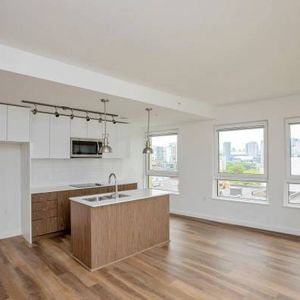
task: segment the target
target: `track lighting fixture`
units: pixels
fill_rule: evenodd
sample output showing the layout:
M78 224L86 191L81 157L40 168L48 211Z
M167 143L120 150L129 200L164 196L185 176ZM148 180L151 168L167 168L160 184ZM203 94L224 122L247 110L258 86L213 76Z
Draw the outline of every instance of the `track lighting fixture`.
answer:
M67 117L72 120L76 118L84 119L88 122L92 120L97 121L101 123L105 121L105 123L110 122L114 124L128 124L128 122L122 120L127 120L127 118L120 117L116 114L108 113L106 111L106 103L110 100L104 99L103 101L105 108L105 112L89 110L78 108L53 104L23 100L21 102L32 105L31 111L33 115L40 114L46 114L53 115L57 118L62 117ZM45 110L39 109L45 107L53 109L54 111ZM76 115L76 112L82 113L80 115ZM120 120L116 120L116 118L120 118ZM81 115L85 113L87 115Z
M57 107L55 107L55 114L54 112L55 116L56 117L58 118L60 116L57 110Z

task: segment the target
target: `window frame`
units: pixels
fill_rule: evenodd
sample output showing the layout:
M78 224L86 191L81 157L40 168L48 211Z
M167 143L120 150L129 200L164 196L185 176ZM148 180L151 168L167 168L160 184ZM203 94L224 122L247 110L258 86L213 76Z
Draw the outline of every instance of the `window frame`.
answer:
M174 129L172 130L154 131L150 132L149 136L150 138L155 137L161 136L176 135L177 137L177 171L173 171L153 170L150 169L150 154L146 155L145 156L144 163L145 185L148 189L149 187L149 176L165 177L169 177L173 178L174 177L178 177L179 179L178 164L178 135L179 137L178 129ZM147 134L145 134L146 139L147 138ZM178 191L176 192L179 192L179 188L178 186Z
M285 118L285 151L286 173L286 179L284 185L284 206L287 207L296 208L300 208L300 204L294 204L289 202L289 194L288 196L289 188L289 184L300 184L300 175L292 175L291 170L292 170L291 163L291 136L290 125L296 124L300 124L300 117L294 117L290 118Z
M213 181L213 199L231 201L243 202L247 203L260 204L269 204L268 181L269 168L268 157L268 123L267 119L262 121L249 122L220 125L214 126L214 162L213 166L214 170L213 172L214 176ZM232 174L223 172L219 172L219 166L220 162L219 157L219 133L222 131L245 130L246 129L254 129L257 128L263 128L264 150L264 174ZM252 182L259 182L266 183L266 187L267 193L266 200L253 200L246 198L224 197L218 195L218 181L220 180Z

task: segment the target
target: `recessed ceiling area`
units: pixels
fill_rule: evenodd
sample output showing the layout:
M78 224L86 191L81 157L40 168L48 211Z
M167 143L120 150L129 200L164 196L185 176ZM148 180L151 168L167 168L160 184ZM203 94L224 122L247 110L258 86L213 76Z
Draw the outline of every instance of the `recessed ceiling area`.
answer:
M249 1L231 0L206 1L202 0L178 1L180 0L150 1L126 0L122 1L96 0L85 2L77 0L45 1L33 0L2 0L0 6L0 43L96 71L181 96L187 97L212 104L224 104L268 98L300 92L300 36L298 30L300 26L300 0L253 0Z
M89 110L99 111L103 111L103 105L100 101L101 98L108 98L110 101L108 105L108 112L115 113L126 119L119 119L133 124L143 126L145 125L147 116L145 110L149 105L141 102L125 99L88 90L61 84L49 81L4 71L0 71L0 102L15 104L22 104L22 100L32 101L52 104L57 105L62 105ZM202 119L198 116L152 105L153 111L151 116L153 125L165 125L193 121Z

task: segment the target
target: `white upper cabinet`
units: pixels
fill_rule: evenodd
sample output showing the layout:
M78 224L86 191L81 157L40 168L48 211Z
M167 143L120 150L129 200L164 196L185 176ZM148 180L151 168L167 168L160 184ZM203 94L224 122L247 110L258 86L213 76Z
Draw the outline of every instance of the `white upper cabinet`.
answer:
M22 142L29 142L29 118L30 110L26 108L20 107L11 106L7 106L7 141Z
M30 130L31 152L31 158L36 159L49 158L50 156L50 116L45 114L38 114L34 115L31 115Z
M92 121L87 122L86 121L87 125L88 138L93 139L102 139L103 131L103 127L102 123L99 123L99 122L95 120L90 120Z
M71 121L69 117L65 117L61 116L58 118L54 116L50 116L50 158L61 159L69 159L70 157L70 137L71 127L70 129L71 124L70 123Z
M0 103L0 141L6 141L7 137L7 106L5 105L1 105Z
M87 123L89 123L84 119L78 118L74 118L74 119L70 121L71 125L71 137L74 138L87 138L88 134L88 127Z
M118 141L119 157L122 158L129 158L130 154L130 142L129 125L125 125L120 124L122 125L118 125Z

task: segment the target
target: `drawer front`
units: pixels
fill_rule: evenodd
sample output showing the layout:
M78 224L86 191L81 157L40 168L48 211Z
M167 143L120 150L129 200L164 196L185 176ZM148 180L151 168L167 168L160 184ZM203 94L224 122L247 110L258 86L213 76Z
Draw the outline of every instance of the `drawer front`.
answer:
M46 201L37 201L37 200L34 202L32 202L32 220L39 220L45 218L47 214L47 206Z
M34 220L32 223L32 236L35 237L46 234L47 232L47 225L43 218L39 220Z
M124 184L119 186L119 190L121 191L132 190L137 189L137 184L135 183L131 184Z
M58 194L57 192L49 192L51 193L47 193L33 194L32 197L32 202L40 202L50 200L57 200Z
M50 217L46 219L46 230L47 232L45 233L52 233L58 231L58 218L56 217Z

